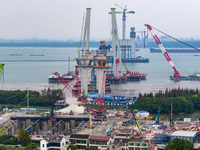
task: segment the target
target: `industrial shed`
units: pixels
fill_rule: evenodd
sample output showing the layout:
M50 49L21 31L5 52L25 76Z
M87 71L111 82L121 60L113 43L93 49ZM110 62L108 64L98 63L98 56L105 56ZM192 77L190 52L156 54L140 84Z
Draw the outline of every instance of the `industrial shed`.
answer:
M200 132L196 131L176 131L171 135L170 140L173 140L174 138L178 138L190 141L192 143L200 142L199 141L199 136Z

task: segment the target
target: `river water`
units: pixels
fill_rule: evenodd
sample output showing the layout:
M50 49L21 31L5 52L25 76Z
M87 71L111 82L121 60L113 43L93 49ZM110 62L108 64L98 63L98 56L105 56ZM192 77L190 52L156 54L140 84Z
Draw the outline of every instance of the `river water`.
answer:
M68 56L71 60L78 57L77 48L50 48L44 47L40 48L22 47L0 47L0 63L5 63L4 72L4 90L26 89L27 86L34 90L39 90L43 89L48 86L52 87L56 87L55 84L48 84L48 76L54 72L58 72L61 74L67 73L68 69ZM145 58L149 58L149 63L126 63L126 66L129 70L147 74L147 79L142 81L125 83L126 84L111 85L112 89L124 89L133 90L135 95L140 92L155 92L161 89L163 90L167 88L171 89L180 87L181 88L199 88L200 86L199 81L183 81L175 82L170 80L168 76L173 75L174 71L173 70L164 57L162 53L150 53L150 50L147 48L136 52L136 56L141 56ZM196 53L169 53L170 56L181 75L190 75L194 71L198 72L200 65L199 57L194 54ZM74 71L76 63L75 61L70 61L70 70ZM10 56L10 54L23 54L20 56ZM31 55L45 55L43 56L29 56ZM98 48L90 48L90 50L95 50ZM121 69L125 70L124 68Z
M37 48L27 47L0 47L0 63L5 63L4 72L4 79L3 90L26 90L28 86L30 90L35 90L40 91L48 87L53 88L57 88L57 85L48 83L48 76L54 72L58 72L61 74L68 73L68 56L71 60L78 57L77 48L72 47L62 48L53 48L41 47ZM176 82L170 80L169 76L174 74L173 70L164 57L162 53L150 53L150 50L147 48L136 52L136 56L141 56L145 58L149 58L149 63L126 63L126 67L131 71L136 71L142 73L148 74L147 79L142 81L136 82L130 82L122 84L112 85L111 86L112 89L118 90L118 95L124 95L128 97L133 96L138 96L139 93L151 92L155 93L159 90L165 90L166 88L170 89L175 88L189 88L191 89L200 88L200 81L182 81ZM194 71L198 72L200 65L199 57L194 55L196 53L171 53L169 54L175 65L180 74L186 76L190 75ZM184 117L193 117L194 119L200 115L200 111L197 111L196 113L184 115ZM75 61L70 61L70 70L74 71L76 63ZM21 54L21 56L10 56L10 54ZM90 50L95 50L98 48L90 48ZM61 89L65 86L61 85ZM181 116L174 116L174 118ZM36 56L29 56L34 55ZM121 69L125 70L124 68Z

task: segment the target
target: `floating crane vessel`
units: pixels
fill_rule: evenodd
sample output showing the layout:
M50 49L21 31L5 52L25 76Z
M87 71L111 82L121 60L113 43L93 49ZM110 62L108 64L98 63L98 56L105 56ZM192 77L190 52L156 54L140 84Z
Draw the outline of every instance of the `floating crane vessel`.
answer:
M162 44L158 37L154 32L151 26L147 24L144 25L149 29L150 32L157 44L160 48L160 49L168 62L173 69L174 71L174 76L170 76L170 79L173 80L200 80L200 73L195 73L194 71L193 75L185 76L181 76L175 67L173 62L168 54L166 50Z

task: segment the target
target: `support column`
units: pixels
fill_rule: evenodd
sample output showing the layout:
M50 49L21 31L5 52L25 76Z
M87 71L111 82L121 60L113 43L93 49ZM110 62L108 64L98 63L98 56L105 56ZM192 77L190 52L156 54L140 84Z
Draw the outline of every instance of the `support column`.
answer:
M75 120L70 120L70 125L71 129L75 129Z
M134 58L135 58L135 38L136 36L135 27L131 27L130 37L131 39L131 57Z
M31 119L26 119L25 124L25 128L29 127L31 124Z
M113 59L114 65L113 64L114 70L114 74L116 77L116 64L115 60L117 59L116 52L116 44L118 48L118 54L120 62L120 71L121 71L120 75L122 75L122 70L121 59L121 55L119 43L118 32L117 24L116 19L115 8L111 8L111 15L112 19L111 17L112 25L112 43L113 57L114 61Z
M85 37L86 39L86 48L85 53L89 52L89 44L90 30L90 18L91 8L85 8L87 9L86 14L85 25L83 33L83 37L82 48L81 52L82 50L82 57L84 55L84 51Z

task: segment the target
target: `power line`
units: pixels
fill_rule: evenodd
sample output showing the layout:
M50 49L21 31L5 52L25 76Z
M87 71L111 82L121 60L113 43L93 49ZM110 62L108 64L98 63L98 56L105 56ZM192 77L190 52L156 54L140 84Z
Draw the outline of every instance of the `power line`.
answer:
M163 32L159 30L154 27L150 26L159 32L175 40L179 42L192 48L196 50L200 51L200 49L199 49L188 44L183 42L184 41L181 41Z

